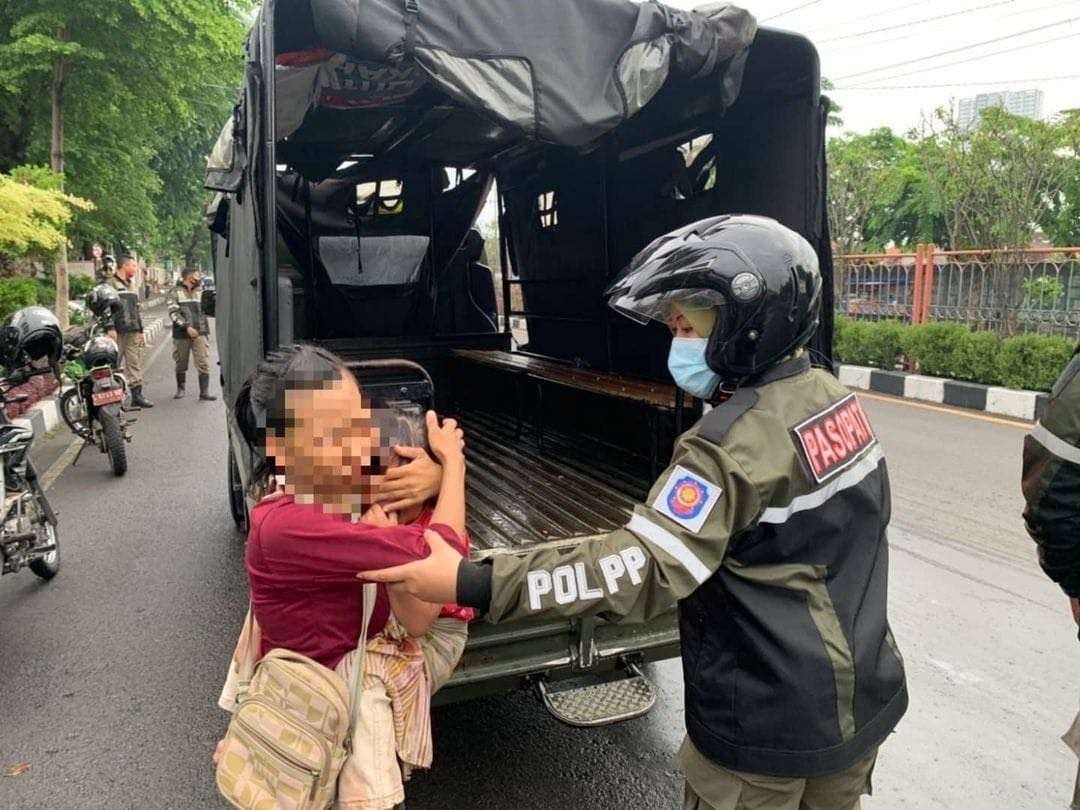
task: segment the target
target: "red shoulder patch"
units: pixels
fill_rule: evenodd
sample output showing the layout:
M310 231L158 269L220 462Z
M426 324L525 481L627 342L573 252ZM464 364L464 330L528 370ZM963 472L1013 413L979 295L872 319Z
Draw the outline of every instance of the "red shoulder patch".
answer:
M864 450L876 442L876 436L857 396L853 393L843 399L811 417L793 428L793 433L810 471L816 482L822 483L850 466Z

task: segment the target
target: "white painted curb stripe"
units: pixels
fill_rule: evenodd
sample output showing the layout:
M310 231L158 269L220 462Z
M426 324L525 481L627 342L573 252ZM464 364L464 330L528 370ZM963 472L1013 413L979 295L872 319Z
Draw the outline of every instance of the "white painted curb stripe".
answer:
M938 403L944 402L945 379L915 374L904 377L904 398L910 398Z
M869 390L871 386L872 368L849 365L841 365L839 371L839 378L840 382L848 387L863 390Z
M1037 423L1029 435L1045 447L1049 452L1066 461L1076 464L1080 464L1080 447L1073 446L1044 427L1041 423Z
M1034 420L1037 397L1037 393L1028 391L1007 389L999 387L988 387L987 393L986 411L1027 420Z
M877 468L884 455L880 445L875 445L873 449L862 459L842 474L821 488L805 495L795 497L787 507L771 507L764 510L759 522L769 524L783 524L794 514L799 512L818 508L838 493L846 489L856 486Z
M685 544L682 540L672 533L641 515L635 513L627 525L628 530L644 539L649 541L667 553L679 562L699 584L704 583L711 575L711 571L701 561Z

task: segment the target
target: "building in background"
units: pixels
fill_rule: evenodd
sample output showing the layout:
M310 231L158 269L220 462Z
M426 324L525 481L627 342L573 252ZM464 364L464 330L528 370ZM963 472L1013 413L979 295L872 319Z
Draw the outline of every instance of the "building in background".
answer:
M975 126L983 110L994 107L1001 107L1012 114L1037 120L1043 117L1044 92L1037 89L1015 91L998 91L980 94L959 100L958 121L960 126L965 129Z

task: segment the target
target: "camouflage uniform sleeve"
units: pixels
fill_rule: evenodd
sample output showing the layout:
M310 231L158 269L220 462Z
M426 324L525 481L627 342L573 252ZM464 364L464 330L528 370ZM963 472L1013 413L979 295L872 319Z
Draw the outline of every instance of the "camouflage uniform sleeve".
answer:
M1028 531L1038 546L1040 564L1047 575L1061 586L1070 597L1080 597L1080 354L1076 354L1053 390L1045 416L1024 440L1022 489L1027 503L1024 516Z
M169 293L167 299L167 307L168 314L173 324L179 327L187 327L187 322L179 302L179 298L178 291L174 288Z
M677 601L688 596L720 567L731 538L757 521L763 504L757 488L740 465L719 447L693 434L680 439L671 467L656 481L645 503L637 506L627 526L610 533L561 548L543 548L526 555L498 556L493 562L487 620L493 622L593 613L612 621L643 621L673 609Z

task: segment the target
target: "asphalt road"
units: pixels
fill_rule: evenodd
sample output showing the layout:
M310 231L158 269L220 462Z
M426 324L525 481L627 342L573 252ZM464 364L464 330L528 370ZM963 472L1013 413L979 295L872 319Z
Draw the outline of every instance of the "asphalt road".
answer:
M30 762L30 772L0 780L0 808L218 808L209 757L226 721L214 704L246 601L241 560L243 539L233 530L225 499L224 413L220 403L172 402L169 354L164 348L150 366L146 389L159 406L140 415L126 479L112 479L104 457L87 454L57 479L49 494L62 519L63 571L51 584L42 585L28 572L0 580L0 766ZM1076 762L1058 739L1077 707L1077 642L1064 599L1038 572L1019 518L1018 461L1023 430L1012 424L866 397L867 407L887 450L895 485L891 619L909 669L912 709L881 753L868 808L1000 808L1010 810L1065 808ZM409 810L482 807L545 810L555 806L593 810L678 807L682 784L671 757L682 735L681 676L676 661L649 668L661 691L661 704L646 718L593 731L572 730L550 719L529 693L482 700L435 711L436 768L415 778L409 789ZM58 458L71 439L62 433L39 448L44 468Z

